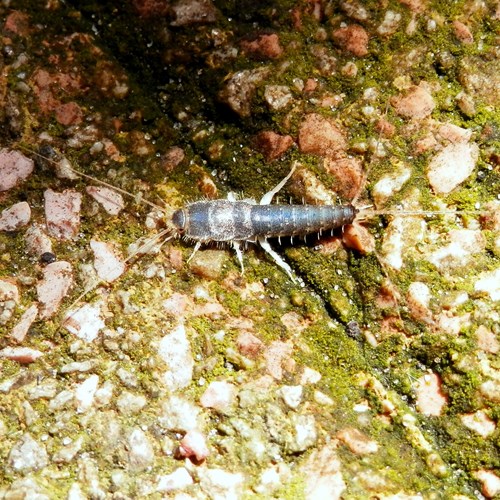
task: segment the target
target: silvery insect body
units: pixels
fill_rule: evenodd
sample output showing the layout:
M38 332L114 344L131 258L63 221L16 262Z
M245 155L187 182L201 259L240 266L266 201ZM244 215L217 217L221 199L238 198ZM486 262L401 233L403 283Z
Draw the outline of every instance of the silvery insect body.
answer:
M289 174L273 189L265 194L259 203L252 199L238 200L230 193L227 200L198 201L189 204L185 207L174 212L172 219L173 230L188 240L196 242L192 257L203 243L216 242L230 242L235 250L243 273L244 268L241 250L241 243L249 242L258 243L289 276L295 282L295 278L290 267L271 247L267 239L277 237L303 236L341 227L354 221L358 211L353 205L285 205L281 204L271 205L272 198L284 185L295 171L293 167Z

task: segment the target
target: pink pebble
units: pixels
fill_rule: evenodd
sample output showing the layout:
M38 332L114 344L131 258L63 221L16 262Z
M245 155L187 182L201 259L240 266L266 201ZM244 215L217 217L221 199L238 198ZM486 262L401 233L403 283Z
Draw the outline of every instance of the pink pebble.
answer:
M44 353L35 349L24 347L6 347L0 351L0 359L7 359L18 362L22 364L28 364L33 362L44 354Z
M56 192L48 188L44 193L45 205L45 211L47 227L49 234L54 237L61 240L69 240L74 238L78 233L80 222L81 194L73 190L66 190L61 193Z
M38 299L40 303L40 318L43 319L53 316L57 309L61 301L67 294L73 282L73 274L71 265L67 262L63 261L59 261L46 265L43 274L43 278L37 285L37 289Z
M93 186L89 186L86 188L86 192L99 203L100 203L106 212L111 215L118 215L125 205L124 204L123 197L118 193L110 188Z
M0 231L15 231L28 224L30 220L31 216L31 210L29 204L26 202L21 202L15 204L9 208L2 211L0 218Z
M206 443L205 437L200 431L192 430L187 432L181 441L178 449L178 453L181 457L193 459L198 462L204 461L209 456L209 450Z
M0 150L0 191L6 191L16 186L18 183L27 179L34 169L34 165L33 161L17 151L9 150L4 148Z

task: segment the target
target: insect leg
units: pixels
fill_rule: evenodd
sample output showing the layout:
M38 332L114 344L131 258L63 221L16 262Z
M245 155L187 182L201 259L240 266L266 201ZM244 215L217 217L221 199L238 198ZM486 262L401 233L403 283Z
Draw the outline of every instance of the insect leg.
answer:
M197 242L194 247L193 251L187 261L188 264L192 259L201 246L201 242Z
M281 267L288 275L292 281L292 282L296 283L297 281L296 277L293 275L292 270L288 264L272 249L268 241L264 238L259 238L258 241L261 247L269 254L279 267Z
M242 276L244 274L244 270L243 257L240 246L240 242L238 241L234 241L233 240L232 245L235 251L239 262L241 267L241 272Z
M275 188L268 192L264 194L259 203L261 205L266 205L271 203L272 199L276 193L280 191L292 175L295 170L296 166L295 163L292 167L291 171L289 173Z

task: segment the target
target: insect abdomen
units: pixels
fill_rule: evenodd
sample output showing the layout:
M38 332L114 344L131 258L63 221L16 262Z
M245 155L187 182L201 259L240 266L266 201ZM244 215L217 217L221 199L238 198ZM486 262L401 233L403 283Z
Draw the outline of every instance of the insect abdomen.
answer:
M253 205L251 209L251 225L255 237L271 237L304 235L337 228L353 222L358 210L352 205Z

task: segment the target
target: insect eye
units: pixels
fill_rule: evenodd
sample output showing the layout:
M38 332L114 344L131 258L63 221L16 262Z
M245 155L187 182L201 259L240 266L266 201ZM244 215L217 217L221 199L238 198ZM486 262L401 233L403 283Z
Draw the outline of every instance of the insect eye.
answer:
M184 232L186 224L186 217L184 212L185 211L181 209L174 211L172 218L172 222L176 228L180 233Z

